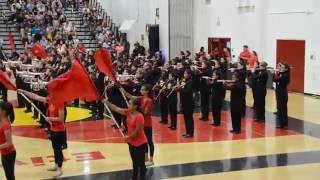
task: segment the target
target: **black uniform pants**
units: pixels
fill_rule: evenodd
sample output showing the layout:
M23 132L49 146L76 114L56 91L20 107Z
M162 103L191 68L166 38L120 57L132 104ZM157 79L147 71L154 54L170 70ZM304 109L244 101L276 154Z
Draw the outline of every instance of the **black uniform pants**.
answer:
M144 131L147 138L148 144L147 148L146 149L146 153L148 153L149 151L150 157L153 157L154 155L154 149L153 136L153 132L152 127L144 127ZM149 150L150 148L150 151Z
M66 144L65 141L65 132L55 132L51 131L51 139L52 145L54 152L54 156L55 164L60 168L61 168L63 164L64 158L62 150L64 145Z
M238 106L236 106L232 107L231 105L231 115L232 123L232 127L234 131L239 132L241 131L241 119L242 113L241 108L240 110Z
M266 90L261 90L263 91L256 92L256 97L254 111L255 109L255 118L261 121L264 121L265 119L265 102L266 94Z
M213 122L214 124L219 125L221 124L221 112L223 100L222 98L212 98L212 108Z
M245 117L246 113L246 95L247 91L246 88L245 88L241 95L242 96L241 103L241 117Z
M172 127L176 128L177 126L177 98L170 97L168 103L169 105L168 106L170 115L171 123L171 127Z
M160 97L160 102L161 118L161 122L166 123L168 123L168 112L169 114L168 107L168 98L164 97Z
M288 117L287 108L288 98L288 94L286 93L280 93L276 92L277 108L277 118L278 122L281 127L285 127L288 126Z
M182 104L182 111L184 116L185 124L186 134L191 135L193 136L194 134L194 121L193 117L194 105L193 106L192 102L187 103L186 101L186 104Z
M15 180L14 170L15 168L16 152L16 151L13 152L7 155L1 157L2 165L5 172L6 179L9 180Z
M133 175L132 180L138 180L138 176L140 173L140 177L139 180L145 180L146 171L145 160L145 154L147 146L147 144L144 144L140 146L136 147L129 144L129 150L133 166Z
M208 119L209 113L209 105L210 97L209 99L210 94L209 91L200 91L201 97L201 110L202 118L204 119Z

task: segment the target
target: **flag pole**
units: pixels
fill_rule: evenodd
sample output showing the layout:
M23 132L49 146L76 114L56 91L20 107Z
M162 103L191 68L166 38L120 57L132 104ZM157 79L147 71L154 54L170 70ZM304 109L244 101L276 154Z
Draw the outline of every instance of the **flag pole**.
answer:
M120 134L121 132L122 137L125 137L124 133L122 132L121 128L117 122L116 121L111 111L108 106L104 103L104 105L111 117L111 119L112 119L119 130Z
M103 103L105 108L106 108L111 117L111 118L119 130L119 131L123 138L124 137L125 137L124 133L122 131L120 126L115 119L115 118L112 112L108 106L104 103ZM104 93L103 94L105 98L107 98L107 94L106 93L107 88L106 86Z

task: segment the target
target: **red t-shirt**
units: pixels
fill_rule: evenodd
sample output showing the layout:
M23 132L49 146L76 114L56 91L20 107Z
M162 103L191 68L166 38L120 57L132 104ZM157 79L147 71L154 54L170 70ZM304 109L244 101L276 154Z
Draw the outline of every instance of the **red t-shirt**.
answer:
M249 50L245 50L247 51L244 51L240 53L240 57L245 60L248 61L249 57L250 59L251 54Z
M9 121L4 120L2 124L1 126L0 124L0 145L4 144L5 143L6 143L5 131L10 130L11 130L11 123L10 125ZM14 145L12 145L8 147L1 150L1 155L4 156L9 154L15 151L15 149Z
M141 113L137 113L134 115L131 114L130 110L126 110L125 113L126 113L126 118L128 129L128 133L129 135L133 133L138 125L144 125L144 118L142 114ZM133 146L137 147L142 145L146 143L147 143L147 139L143 130L141 130L137 136L129 141L128 143Z
M255 64L259 63L258 62L258 58L253 54L252 53L249 59L248 59L247 63L251 69L252 68L253 68Z
M143 111L144 115L144 127L152 127L152 118L153 104L153 100L150 98L145 98L142 96L140 96L141 106L141 110Z
M50 129L51 131L56 132L61 132L65 131L65 122L63 121L53 121L51 124ZM50 118L51 117L58 117L59 115L59 108L54 106L55 105L49 104L48 113Z

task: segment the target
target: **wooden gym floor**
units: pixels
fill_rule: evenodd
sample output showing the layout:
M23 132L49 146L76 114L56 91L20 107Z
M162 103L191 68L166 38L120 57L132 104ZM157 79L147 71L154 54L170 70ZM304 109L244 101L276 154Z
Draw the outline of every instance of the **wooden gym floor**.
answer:
M159 115L156 110L153 122L154 128L155 154L155 166L148 168L148 178L156 180L161 179L197 179L201 180L212 179L231 180L229 179L247 180L251 179L258 180L318 180L320 164L320 121L319 114L320 100L299 94L290 94L288 107L289 111L289 130L275 130L275 116L274 118L275 104L274 91L270 90L267 96L267 105L266 124L260 124L252 121L252 110L247 107L247 117L243 120L242 133L238 135L233 135L228 132L230 128L230 115L226 110L222 114L223 120L221 128L210 126L208 122L199 121L199 113L194 113L195 123L195 139L185 139L180 136L184 133L183 117L179 116L178 131L170 131L166 125L159 125ZM64 176L60 179L96 179L125 180L130 179L131 163L127 145L122 142L120 133L109 126L113 123L109 120L90 120L90 113L87 109L69 107L68 112L68 122L67 126L68 138L68 149L64 151L66 159L63 168ZM25 114L22 109L16 109L16 119L13 130L14 134L13 140L17 150L16 175L17 179L25 180L50 179L53 174L45 170L53 165L52 151L51 144L43 130L37 128L37 122L31 118L31 113ZM247 97L247 103L249 107L252 103L252 96L249 90ZM10 91L10 100L16 99L15 95ZM4 179L4 172L0 171L0 179Z

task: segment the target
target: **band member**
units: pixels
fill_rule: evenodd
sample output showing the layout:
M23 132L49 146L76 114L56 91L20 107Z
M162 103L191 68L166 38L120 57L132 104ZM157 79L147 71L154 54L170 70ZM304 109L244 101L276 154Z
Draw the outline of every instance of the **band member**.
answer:
M236 71L239 75L240 84L241 82L245 88L240 92L243 94L240 94L242 98L241 103L242 101L241 110L242 110L241 113L241 117L244 117L246 114L246 95L247 89L246 91L246 86L247 70L245 62L245 60L240 58L239 62L237 63L237 67Z
M48 171L56 171L56 174L52 177L58 177L62 176L63 172L62 171L62 167L64 159L63 151L62 151L66 144L66 133L65 135L66 129L65 122L66 114L66 110L65 105L60 105L60 106L49 103L49 102L48 98L40 96L36 94L23 90L18 89L18 92L22 93L31 98L32 99L39 101L43 103L48 103L48 115L46 118L50 125L50 134L52 145L52 147L54 151L55 167L48 169Z
M156 97L160 99L160 103L161 119L160 123L163 124L168 124L168 101L167 94L168 96L167 84L166 79L168 78L167 73L163 73L162 75L162 79L161 79L159 84L157 85L155 85L159 88L158 97Z
M253 82L252 87L254 94L254 119L255 121L264 122L265 120L265 100L267 92L267 87L266 89L268 78L268 73L266 69L267 65L267 63L265 62L261 62L258 69L253 69L253 72L251 76Z
M192 72L190 69L186 69L184 73L183 79L181 84L178 88L180 92L180 98L182 107L182 111L184 116L186 132L187 133L183 135L183 137L188 138L192 138L194 135L194 122L193 115L195 103L194 105L193 91L193 87Z
M0 92L2 96L2 100L6 102L7 102L8 90L4 85L0 84ZM1 71L6 72L6 67L4 66L2 62L0 62L0 70L3 70Z
M99 93L99 95L103 95L105 87L104 78L105 80L105 75L102 73L96 72L95 75L94 82L96 86ZM93 104L93 110L95 115L95 119L102 120L100 119L104 119L104 106L103 104L100 100Z
M144 118L141 109L140 110L141 104L141 98L134 98L129 101L129 104L128 109L123 109L116 106L111 103L107 100L105 100L106 103L110 109L124 116L126 116L126 119L128 127L128 135L124 137L125 142L127 142L129 146L129 149L132 162L133 166L133 175L132 180L138 180L138 174L140 174L140 180L145 180L146 171L145 158L145 154L147 147L147 139L143 129L144 127Z
M273 79L273 80L276 84L276 91L277 111L277 119L278 123L277 128L287 129L288 127L288 115L287 110L288 96L288 92L287 87L290 82L290 68L288 64L279 64L279 70L278 72L274 72Z
M222 76L220 72L216 71L213 72L211 83L210 81L211 87L211 100L213 120L212 125L215 126L220 126L221 124L221 114L222 104L224 99L225 93L225 89L222 82L217 82L217 80L221 79Z
M153 137L152 120L153 104L153 100L151 97L152 89L151 85L147 84L143 84L140 90L140 92L141 96L137 97L138 96L134 96L124 91L126 90L122 89L119 91L123 91L126 97L130 99L139 99L141 103L140 107L142 112L144 116L144 132L147 138L148 145L146 151L145 157L146 165L151 166L154 164L153 158L154 156L154 148ZM148 151L149 151L150 157L149 159Z
M211 76L212 72L211 68L208 63L208 61L204 62L202 62L202 66L200 74L199 73L200 79L200 86L201 104L201 112L202 116L201 116L200 120L207 121L208 121L209 112L210 90L207 79L202 78L200 78L204 76L208 77Z
M3 168L5 172L6 179L9 180L14 180L15 178L14 171L15 169L16 151L12 141L12 137L11 122L12 124L15 118L14 112L12 104L3 101L1 102L0 103L0 143L1 159Z
M106 82L108 83L107 87L107 92L109 99L109 101L119 107L124 108L126 107L123 97L119 89L111 82ZM125 122L124 119L123 115L120 114L114 111L110 112L112 113L116 121L120 128L121 127L123 121L124 128L125 126L125 131L127 131L127 127ZM118 126L115 124L113 124L112 127L116 129L118 129Z
M170 129L175 130L176 130L177 126L177 101L178 103L177 97L177 93L174 88L177 84L176 76L174 72L170 72L169 75L169 81L167 87L168 91L170 91L167 96L168 102L168 106L170 117L171 123L169 127Z
M242 95L244 90L245 92L245 85L241 82L240 77L240 76L237 72L233 74L232 77L233 82L231 83L226 82L225 85L226 88L231 91L231 100L230 104L231 108L232 130L230 130L231 133L240 134L241 132L241 117L243 110L242 111L243 105L243 99Z

